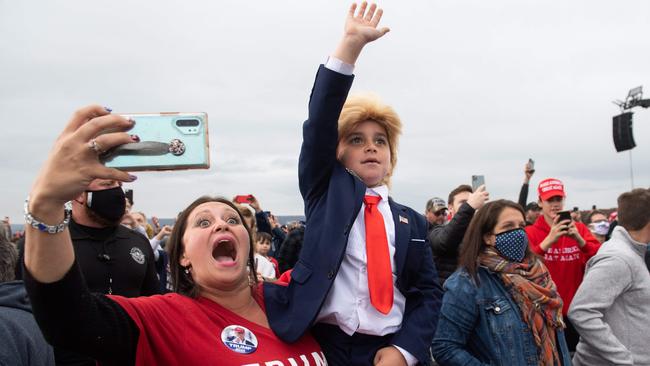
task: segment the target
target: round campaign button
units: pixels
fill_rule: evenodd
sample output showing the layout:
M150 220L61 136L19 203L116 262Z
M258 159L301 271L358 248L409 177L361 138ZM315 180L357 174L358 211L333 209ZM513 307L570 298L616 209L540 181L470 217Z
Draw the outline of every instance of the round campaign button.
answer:
M225 328L224 328L221 334L221 338L224 345L234 352L245 354L249 354L255 352L258 345L258 341L255 335L248 329L239 325L231 325Z

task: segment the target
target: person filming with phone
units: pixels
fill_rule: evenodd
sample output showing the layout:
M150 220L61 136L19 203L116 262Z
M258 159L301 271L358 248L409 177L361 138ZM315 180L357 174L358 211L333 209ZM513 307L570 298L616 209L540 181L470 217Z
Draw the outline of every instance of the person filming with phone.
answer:
M464 184L457 187L451 191L448 197L448 203L451 216L451 220L444 225L439 225L432 228L428 234L428 238L431 246L435 265L438 272L438 279L441 287L446 280L458 267L458 258L460 246L466 231L476 211L480 209L489 199L489 193L486 189L484 182L474 182L475 184L482 183L474 188Z
M600 244L583 223L571 221L570 211L563 211L566 197L563 183L554 177L540 181L538 188L539 202L543 214L538 217L534 224L526 227L526 232L528 236L531 250L542 257L555 283L564 303L562 311L567 327L565 333L570 352L574 352L579 339L579 335L567 317L567 312L574 296L582 281L587 261L597 253Z
M35 317L47 340L52 344L77 352L81 352L105 365L199 365L286 364L299 359L312 364L327 364L318 344L308 333L298 337L293 344L284 343L271 331L263 303L263 295L253 270L253 243L249 229L237 207L226 199L203 196L194 201L179 215L168 243L173 294L131 298L90 292L80 268L82 258L78 255L73 242L70 213L63 204L76 199L84 204L89 183L99 179L130 183L137 178L126 172L100 165L99 152L134 140L126 132L136 123L99 106L89 106L76 112L59 137L33 186L25 208L27 218L24 263L26 288L32 302ZM241 327L252 345L232 342L229 337ZM132 259L144 261L136 251L131 251ZM150 245L142 238L150 252ZM125 203L123 195L118 201Z

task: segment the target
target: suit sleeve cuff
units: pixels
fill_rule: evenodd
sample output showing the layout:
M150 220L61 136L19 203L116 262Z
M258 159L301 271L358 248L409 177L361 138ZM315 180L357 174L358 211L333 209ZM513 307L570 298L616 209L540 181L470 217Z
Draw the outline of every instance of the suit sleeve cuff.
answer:
M393 344L392 346L394 347L402 354L406 361L408 366L412 366L417 365L418 361L414 356L404 349L398 346Z
M324 65L327 69L345 75L352 75L354 70L354 65L348 64L337 58L330 56L327 60Z

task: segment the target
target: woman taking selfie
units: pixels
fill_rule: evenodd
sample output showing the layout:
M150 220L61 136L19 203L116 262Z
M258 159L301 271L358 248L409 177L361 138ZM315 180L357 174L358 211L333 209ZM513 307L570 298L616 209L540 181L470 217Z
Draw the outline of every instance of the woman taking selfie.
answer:
M139 139L124 132L130 129L135 123L98 106L90 106L76 112L58 139L32 188L30 197L25 206L27 219L25 251L25 281L33 304L34 314L46 338L54 345L86 354L104 364L127 365L187 365L210 364L229 365L277 363L292 364L306 360L313 364L325 364L320 348L308 334L295 343L287 344L279 340L270 329L263 305L262 292L254 277L252 241L240 212L227 199L202 197L190 204L180 215L170 238L170 264L175 293L148 297L130 298L92 294L88 291L77 265L68 229L69 211L64 210L64 204L86 190L92 180L100 178L129 182L136 178L128 173L102 166L97 155L115 146Z
M487 204L475 215L465 235L459 259L459 268L445 283L445 292L438 325L432 348L435 360L441 365L570 365L570 359L563 333L562 302L547 269L539 258L529 251L527 237L524 228L526 223L523 211L518 204L505 200L498 200Z

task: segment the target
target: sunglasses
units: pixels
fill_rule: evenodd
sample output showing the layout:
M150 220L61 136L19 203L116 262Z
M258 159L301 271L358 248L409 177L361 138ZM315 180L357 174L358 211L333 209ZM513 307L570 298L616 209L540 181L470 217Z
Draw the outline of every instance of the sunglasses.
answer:
M444 215L448 212L447 211L446 209L443 209L439 210L433 213L434 215L435 216L439 216Z

